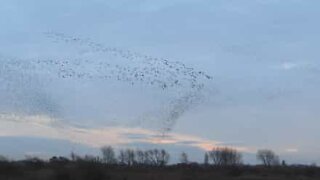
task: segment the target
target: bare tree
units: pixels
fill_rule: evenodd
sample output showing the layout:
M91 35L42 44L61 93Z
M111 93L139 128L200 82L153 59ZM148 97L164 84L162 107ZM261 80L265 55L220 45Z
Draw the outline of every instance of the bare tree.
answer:
M144 164L158 166L162 166L166 165L169 161L170 157L169 153L162 149L160 150L156 149L152 149L154 150L148 150L144 152Z
M183 152L182 152L180 156L180 163L187 164L189 163L188 157L187 153Z
M119 152L118 161L121 165L124 165L126 161L126 156L125 158L126 154L125 156L125 151L121 149Z
M206 152L204 156L204 165L208 165L209 163L209 154Z
M102 147L101 150L103 157L103 162L107 164L116 164L116 158L114 150L111 146L104 146L106 147Z
M263 165L270 167L271 166L279 165L280 164L279 157L271 150L265 149L261 149L263 150L258 150L256 157L258 158L256 159L260 161L264 164Z
M282 160L281 165L283 166L287 166L287 164L285 160Z
M73 161L77 161L81 160L81 156L73 152L72 151L70 155L71 157L72 162Z
M214 165L221 166L233 166L238 165L242 163L242 154L237 151L236 149L225 147L218 147L208 152L208 154L209 156Z
M127 164L130 166L134 165L136 163L134 150L130 149L128 149L126 150L127 158Z
M156 165L157 161L156 163L156 155L155 155L157 152L157 150L148 150L146 151L145 152L146 164L151 165Z
M135 154L136 158L136 162L141 165L144 164L146 164L146 159L144 151L140 150L136 150L135 152L136 156Z
M4 156L0 155L0 162L8 162L9 160Z
M118 158L120 163L123 164L130 166L131 166L136 163L135 158L135 154L134 150L130 149L125 149L127 150L120 150L120 153Z
M156 158L157 164L158 166L162 166L166 165L169 161L170 156L169 153L168 153L163 149L157 152L159 153L156 154Z
M101 162L100 158L98 156L90 155L85 155L83 159L82 157L82 161L90 162L94 163L98 163Z

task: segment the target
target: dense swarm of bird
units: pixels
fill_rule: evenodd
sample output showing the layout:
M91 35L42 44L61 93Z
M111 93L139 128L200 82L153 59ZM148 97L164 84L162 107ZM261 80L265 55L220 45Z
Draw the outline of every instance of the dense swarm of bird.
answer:
M129 51L116 48L111 48L105 47L101 44L93 42L89 40L65 35L61 33L45 33L48 37L53 39L58 42L72 43L88 47L93 52L103 53L108 55L108 59L90 61L90 64L95 64L94 69L99 72L91 72L93 73L84 72L80 73L69 67L75 67L75 65L82 65L79 61L74 64L70 61L50 62L53 63L60 64L62 77L64 78L68 78L76 76L79 77L92 78L95 73L97 78L115 78L118 80L130 82L132 84L138 81L144 82L144 83L157 86L164 89L180 86L180 87L196 89L202 89L204 85L203 81L204 79L211 80L213 77L202 71L198 71L193 68L188 67L184 64L180 62L169 61L169 60L162 58L157 58ZM124 66L115 62L116 56L122 60L127 60ZM86 60L85 64L89 64L89 60Z
M175 99L171 100L168 106L169 107L164 110L164 116L162 116L161 124L160 129L161 132L164 136L167 132L171 132L177 121L184 113L197 104L201 102L202 98L201 93L194 92L190 92L188 93L182 95L182 96Z
M0 90L7 90L11 91L25 86L32 81L39 86L46 78L49 83L51 78L65 80L80 80L84 81L103 80L112 80L124 82L130 85L142 84L157 88L164 91L179 90L186 92L171 100L167 106L163 111L164 115L158 120L162 122L161 129L163 133L171 131L177 120L186 111L199 101L201 92L204 87L207 79L211 81L212 77L202 71L198 71L193 68L187 67L184 63L171 61L163 58L157 58L116 48L107 48L102 45L89 40L65 35L60 33L46 33L46 36L52 39L56 42L72 43L76 45L84 46L89 51L93 54L98 53L103 55L98 57L62 58L38 59L31 59L25 60L9 58L1 58L0 65Z
M194 105L201 101L201 92L205 84L203 80L211 80L213 77L202 71L197 71L193 68L188 67L184 64L176 61L172 61L162 58L157 58L117 48L112 48L104 47L102 44L96 43L87 39L83 39L66 35L61 33L46 33L47 37L54 39L55 42L61 42L83 46L87 47L91 53L103 53L104 55L108 55L109 58L103 60L98 63L99 66L92 68L101 71L96 74L98 78L113 78L120 81L124 81L128 82L132 85L139 82L158 87L164 90L176 88L186 90L186 92L176 98L171 100L166 108L162 110L163 114L160 118L161 125L160 130L164 133L171 131L179 117ZM64 78L69 78L75 75L79 77L79 73L72 71L62 70ZM116 63L118 57L118 61L125 60L128 62L123 65L119 64L115 65L110 65ZM94 74L81 74L80 76L87 78L93 78ZM113 60L111 62L107 60Z
M1 98L0 107L0 113L17 113L40 114L44 114L53 115L57 113L58 103L54 102L51 97L44 89L49 81L45 81L45 79L50 80L52 79L49 69L43 69L38 67L35 61L2 56L0 59L0 100Z

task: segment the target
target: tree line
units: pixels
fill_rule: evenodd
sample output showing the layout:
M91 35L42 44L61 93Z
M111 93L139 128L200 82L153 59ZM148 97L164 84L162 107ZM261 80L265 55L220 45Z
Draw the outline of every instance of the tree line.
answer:
M96 162L103 163L108 165L141 166L166 166L170 161L171 156L166 150L162 149L151 149L147 150L131 149L130 148L124 149L120 149L117 153L114 148L110 146L105 146L100 149L102 156L95 156L89 155L81 156L71 152L71 161L83 161ZM204 153L204 159L202 164L207 166L211 165L216 166L239 166L243 164L243 157L242 153L237 150L233 148L227 147L216 147L211 150ZM262 149L257 151L256 156L257 160L263 165L267 167L276 166L281 165L280 161L279 157L276 153L271 150L266 149ZM186 152L182 152L180 155L178 164L184 164L186 165L195 163L189 160L189 156ZM67 161L68 159L64 157L53 157L49 160L52 162ZM282 165L285 165L285 161L283 161Z
M113 165L136 166L138 165L143 166L166 166L170 161L171 156L166 150L162 149L151 149L147 150L131 149L130 148L124 149L120 149L117 153L112 146L105 146L100 149L102 156L97 156L89 155L81 156L73 152L70 154L70 159L65 157L60 156L60 157L55 156L49 159L50 162L82 161L91 162L101 163L109 165ZM243 158L242 153L237 150L233 148L227 147L216 147L211 150L204 153L204 159L202 164L207 166L211 165L218 166L239 166L243 164ZM276 153L271 150L267 149L257 150L256 159L263 165L267 167L282 165L286 165L285 161L280 162L280 158ZM186 165L195 163L189 160L189 156L186 152L182 152L180 155L178 164L184 164ZM26 157L26 161L35 161L33 162L41 161L41 159L34 157ZM8 161L4 156L0 156L0 161Z

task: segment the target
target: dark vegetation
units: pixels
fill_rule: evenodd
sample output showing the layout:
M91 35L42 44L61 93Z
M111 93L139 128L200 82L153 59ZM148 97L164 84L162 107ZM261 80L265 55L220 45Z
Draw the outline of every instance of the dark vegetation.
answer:
M18 161L12 161L0 156L0 179L9 180L20 180L24 179L29 180L127 180L140 180L144 179L151 180L207 180L218 179L227 180L231 179L252 180L262 180L269 179L273 180L292 179L303 180L320 179L320 168L315 166L297 165L287 165L283 162L281 165L279 162L279 157L273 152L269 150L259 150L257 153L257 159L263 164L259 165L243 165L241 153L234 149L228 148L216 148L204 154L204 163L195 163L189 161L187 153L183 152L179 158L181 162L176 164L169 164L170 155L164 150L153 149L144 151L128 149L124 150L120 150L117 157L112 147L105 147L101 149L102 157L86 155L82 157L72 152L70 158L62 157L53 157L48 160L44 160L34 157L27 157L26 159Z

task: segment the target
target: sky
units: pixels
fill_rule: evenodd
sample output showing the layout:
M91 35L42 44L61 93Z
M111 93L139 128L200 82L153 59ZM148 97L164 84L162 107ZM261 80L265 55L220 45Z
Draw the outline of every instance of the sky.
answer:
M49 156L59 154L68 155L72 151L84 154L89 153L99 153L100 146L111 145L117 148L166 148L173 154L178 154L183 151L190 153L192 161L202 161L203 152L217 146L231 146L244 153L246 162L256 163L254 154L257 149L272 149L289 163L320 163L320 144L316 143L320 136L319 106L320 68L318 49L320 26L317 22L320 16L318 9L320 2L309 0L93 0L57 0L53 1L35 0L1 0L0 5L0 153L15 159L26 155Z

